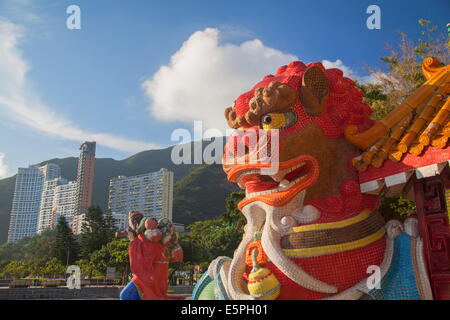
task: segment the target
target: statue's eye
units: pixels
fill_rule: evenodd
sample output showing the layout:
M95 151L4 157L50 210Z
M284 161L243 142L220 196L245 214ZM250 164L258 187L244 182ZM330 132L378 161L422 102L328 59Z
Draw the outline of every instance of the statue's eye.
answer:
M272 117L268 114L266 115L264 115L262 119L263 124L268 125L270 125L272 121Z
M295 113L291 112L287 112L285 113L269 113L265 115L261 118L261 123L260 127L264 130L269 131L269 130L284 129L291 126L291 125L295 123L296 119Z

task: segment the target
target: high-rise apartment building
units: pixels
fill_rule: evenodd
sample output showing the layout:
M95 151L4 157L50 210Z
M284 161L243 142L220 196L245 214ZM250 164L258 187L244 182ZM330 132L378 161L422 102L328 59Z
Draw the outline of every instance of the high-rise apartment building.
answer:
M83 224L84 223L86 218L86 214L85 213L78 215L74 215L72 218L71 224L70 224L72 232L77 235L81 233Z
M80 154L78 162L77 177L76 205L74 215L78 215L85 214L91 205L93 185L95 160L96 142L84 142L80 147Z
M37 227L37 232L39 233L47 229L53 229L56 225L60 216L64 216L66 218L66 222L70 224L74 215L76 190L76 182L69 182L65 179L60 177L55 179L44 182L44 185L42 194Z
M110 180L109 197L108 207L113 215L123 215L125 220L125 218L129 211L141 211L145 216L159 219L164 217L172 220L173 184L173 172L163 168L156 172L148 173L130 177L122 176L117 177Z
M52 227L53 204L54 198L54 192L57 186L64 184L67 184L67 180L63 178L59 177L54 179L45 181L43 186L40 204L40 208L38 218L37 229L35 230L39 233L43 231Z
M114 225L116 229L117 230L122 231L127 229L128 227L128 216L127 214L119 213L112 213L112 217L114 221Z
M66 222L70 224L73 219L76 202L76 198L77 184L75 181L71 181L66 184L62 184L55 187L53 198L52 217L52 227L55 226L60 216L64 216L66 218Z
M16 187L13 199L8 236L8 242L13 242L25 237L32 236L38 232L53 228L56 224L59 216L64 216L73 229L74 233L79 233L87 210L91 205L94 173L96 142L84 142L80 147L80 154L78 162L77 182L69 182L65 179L60 177L60 166L50 163L42 167L33 166L19 169L16 179Z
M12 206L10 217L10 221L8 235L8 242L14 242L22 238L35 235L37 227L41 201L44 184L47 180L52 180L60 176L60 166L50 163L41 167L31 166L27 168L19 168L17 174Z

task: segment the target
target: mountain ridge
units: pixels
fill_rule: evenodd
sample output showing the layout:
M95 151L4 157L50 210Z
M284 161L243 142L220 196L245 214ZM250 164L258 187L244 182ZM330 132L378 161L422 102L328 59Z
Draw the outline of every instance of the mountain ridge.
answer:
M96 158L94 174L94 188L92 198L92 205L99 205L106 212L109 192L109 180L120 175L130 176L157 171L163 167L174 172L173 220L180 223L189 224L199 220L214 218L220 216L225 210L225 198L230 192L238 190L235 185L228 182L220 164L174 164L171 160L173 146L161 149L142 151L122 160L117 160L110 158ZM5 242L7 238L8 228L16 175L0 180L0 243ZM76 180L77 163L78 158L74 157L49 159L36 165L43 165L47 163L54 163L61 166L61 176L71 181ZM193 154L194 148L201 147L210 142L198 141L185 144L186 150Z

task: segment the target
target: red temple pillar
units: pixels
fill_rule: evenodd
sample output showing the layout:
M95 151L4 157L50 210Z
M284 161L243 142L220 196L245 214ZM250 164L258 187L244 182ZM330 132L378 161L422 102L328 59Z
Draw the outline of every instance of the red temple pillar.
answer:
M449 218L447 206L447 196L450 191L450 168L447 166L440 175L419 179L413 176L414 184L415 199L420 231L424 244L424 252L427 263L428 272L434 299L439 300L450 300L450 233Z

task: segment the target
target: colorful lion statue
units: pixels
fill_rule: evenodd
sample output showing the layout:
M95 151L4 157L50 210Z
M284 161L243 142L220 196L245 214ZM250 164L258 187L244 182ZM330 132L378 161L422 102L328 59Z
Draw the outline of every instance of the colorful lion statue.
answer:
M230 127L238 130L228 138L224 152L223 167L229 180L236 183L247 193L238 206L247 220L242 241L234 253L233 258L219 257L213 261L194 289L192 299L431 299L432 295L423 252L423 243L416 218L409 218L402 222L395 220L386 222L379 211L380 195L361 193L356 167L361 150L351 138L374 127L378 128L379 124L370 119L371 108L363 102L363 92L337 68L327 69L320 63L307 64L297 61L278 69L275 75L267 75L249 91L238 97L233 106L225 110L225 117ZM271 172L269 168L276 162L277 170Z

